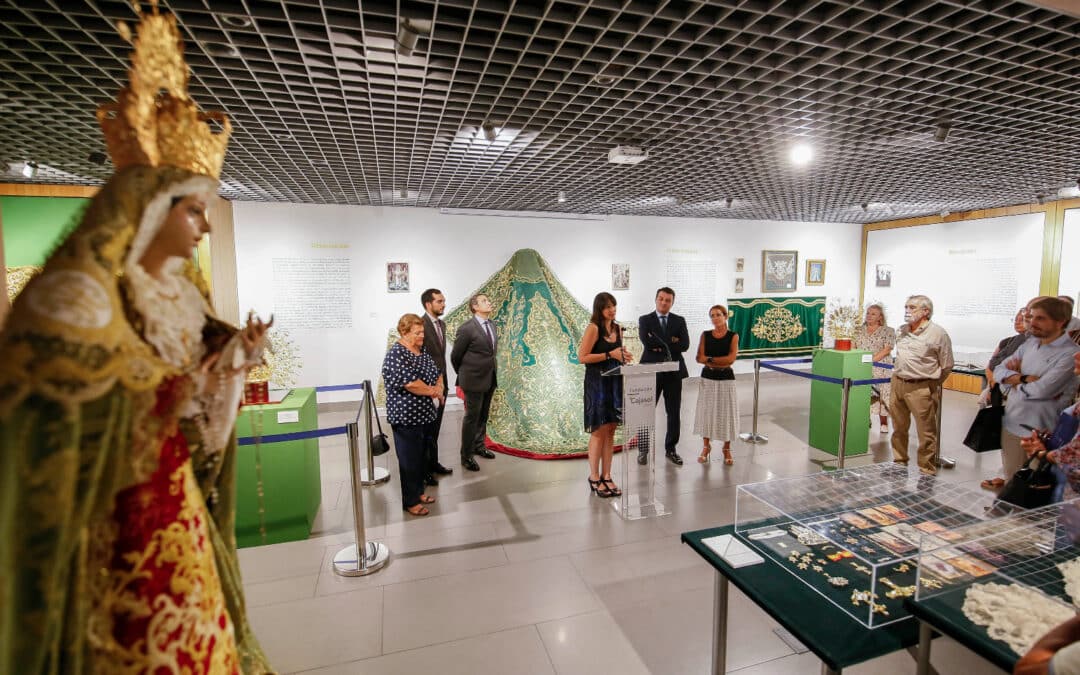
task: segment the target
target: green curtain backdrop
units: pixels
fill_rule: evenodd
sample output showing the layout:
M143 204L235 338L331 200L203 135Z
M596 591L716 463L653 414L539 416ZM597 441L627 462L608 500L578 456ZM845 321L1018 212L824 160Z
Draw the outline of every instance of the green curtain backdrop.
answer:
M729 328L739 334L739 358L744 359L808 355L821 343L826 303L826 297L776 297L772 298L754 298L728 299Z

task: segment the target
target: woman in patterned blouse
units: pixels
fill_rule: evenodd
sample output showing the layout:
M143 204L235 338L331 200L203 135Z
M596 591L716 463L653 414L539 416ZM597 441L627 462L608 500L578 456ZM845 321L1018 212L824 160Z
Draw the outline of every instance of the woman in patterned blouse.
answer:
M436 414L435 406L444 404L442 378L432 358L422 351L424 336L423 320L418 316L410 313L400 317L397 328L400 338L387 352L382 369L387 398L386 406L387 420L393 429L394 443L399 465L403 508L412 515L423 516L430 512L426 506L435 502L435 498L423 494L425 470L424 460L426 446L430 443Z
M1037 432L1032 432L1031 436L1021 441L1021 446L1028 455L1038 454L1058 465L1065 475L1068 485L1065 498L1069 499L1080 496L1080 427L1071 440L1056 449L1048 450ZM1080 404L1076 404L1063 411L1075 417L1080 417ZM1080 351L1074 354L1074 373L1080 375Z

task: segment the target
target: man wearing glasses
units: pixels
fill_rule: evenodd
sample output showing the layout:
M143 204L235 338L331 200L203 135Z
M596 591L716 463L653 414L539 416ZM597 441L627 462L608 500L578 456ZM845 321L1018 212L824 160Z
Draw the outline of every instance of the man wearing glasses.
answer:
M910 420L914 416L918 436L917 459L920 472L933 475L937 472L936 459L939 452L938 412L941 404L941 387L953 368L954 362L951 341L946 331L939 325L932 322L933 303L927 296L913 295L907 299L904 308L905 325L900 328L896 343L896 354L891 382L892 388L889 409L894 421L892 444L895 462L907 465L909 460L908 447Z

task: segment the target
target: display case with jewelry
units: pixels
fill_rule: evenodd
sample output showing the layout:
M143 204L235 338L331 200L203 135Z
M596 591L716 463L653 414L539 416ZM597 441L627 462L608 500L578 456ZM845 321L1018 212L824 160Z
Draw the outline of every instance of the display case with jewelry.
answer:
M993 512L993 496L919 473L916 469L889 463L737 486L735 534L864 625L874 628L910 617L903 600L916 594L919 584L944 586L945 580L930 572L922 574L917 561L922 542L937 548L949 542L956 529L1019 509L1007 506Z
M920 577L926 573L943 582L936 586L919 585L916 597L920 607L942 617L952 625L969 626L972 636L996 642L1020 656L1050 629L1075 615L1080 606L1080 498L952 530L949 542L925 542L917 559Z

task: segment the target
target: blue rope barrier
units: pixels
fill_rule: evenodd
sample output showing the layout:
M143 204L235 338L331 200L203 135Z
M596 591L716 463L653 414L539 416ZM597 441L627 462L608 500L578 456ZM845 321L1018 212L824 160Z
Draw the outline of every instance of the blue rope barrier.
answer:
M843 384L843 379L814 374L803 371L780 367L775 364L791 364L812 362L812 359L793 359L785 360L760 361L760 366L772 370L807 379L841 385ZM890 383L891 378L877 378L873 379L853 380L851 386L861 386ZM894 367L890 364L873 362L874 366L890 369Z
M268 435L256 439L255 437L246 437L238 438L238 445L242 446L253 445L257 442L262 443L274 443L332 436L346 433L346 427L342 426L340 427L328 428L309 431L301 431L288 433Z
M316 392L326 392L359 389L363 389L363 383L359 384L331 385L315 387Z

